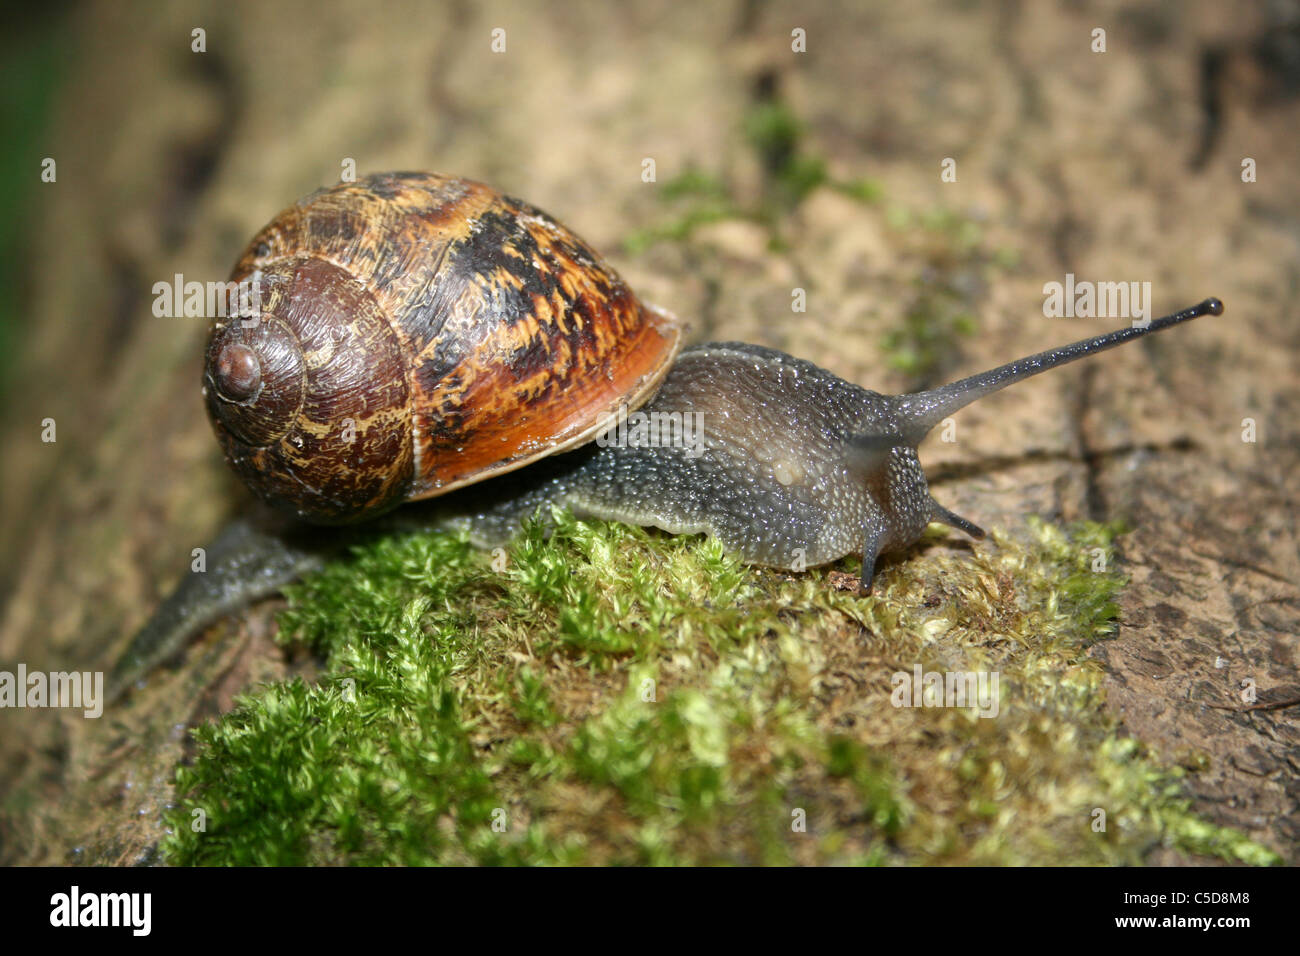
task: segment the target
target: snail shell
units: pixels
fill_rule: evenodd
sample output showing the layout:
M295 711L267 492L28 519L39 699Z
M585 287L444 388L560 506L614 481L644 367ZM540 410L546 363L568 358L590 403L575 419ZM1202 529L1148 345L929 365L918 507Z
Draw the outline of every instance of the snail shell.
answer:
M261 300L254 316L217 319L205 355L204 394L214 429L231 466L262 499L313 523L337 524L369 518L406 501L439 495L586 442L599 433L622 405L632 410L647 401L670 368L681 343L682 323L664 310L642 304L614 271L588 245L538 209L478 183L429 173L382 174L322 190L281 213L252 240L232 273L232 282L256 280Z

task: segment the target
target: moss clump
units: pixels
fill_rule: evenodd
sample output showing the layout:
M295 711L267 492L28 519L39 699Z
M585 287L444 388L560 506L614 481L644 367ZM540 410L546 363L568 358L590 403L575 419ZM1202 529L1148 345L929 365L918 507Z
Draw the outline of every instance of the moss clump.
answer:
M710 223L728 219L745 217L746 213L732 198L726 185L720 178L694 167L689 167L679 175L663 183L659 194L663 201L673 207L676 213L675 217L661 224L632 232L623 241L624 249L630 254L637 254L662 241L681 241L686 239L697 229Z
M198 757L180 772L164 857L179 864L655 863L1136 863L1158 843L1255 863L1272 862L1267 850L1189 815L1173 771L1152 765L1133 742L1119 738L1100 707L1100 671L1085 649L1112 628L1119 575L1097 568L1096 547L1109 567L1113 527L1032 525L969 554L936 531L904 560L885 563L872 598L836 591L826 569L798 576L746 569L709 542L559 515L550 540L533 525L500 563L452 535L409 535L369 545L293 589L281 626L324 656L324 675L316 686L297 681L263 688L217 722L197 729ZM924 671L997 671L1002 686L997 717L981 719L971 707L894 707L894 674ZM206 829L192 829L196 807L206 814Z
M900 206L887 211L886 220L907 256L923 264L904 309L902 323L884 334L880 343L890 365L910 377L918 388L937 384L958 356L961 339L971 337L978 329L974 305L991 276L1015 267L1015 253L1005 250L988 251L980 225L970 218L947 209L935 209L916 216Z
M658 225L630 233L622 243L629 254L639 253L661 241L685 241L700 226L726 219L746 219L766 225L773 247L781 247L780 228L784 216L803 202L816 189L825 185L863 203L876 203L884 193L880 182L870 179L839 180L831 176L823 158L802 149L804 127L793 111L781 101L771 100L756 104L746 115L741 127L745 140L757 156L764 172L764 194L754 202L738 201L724 178L692 166L662 184L659 197L674 209L674 217Z
M890 366L917 380L927 380L940 367L945 356L951 355L955 339L972 336L976 329L975 317L968 308L965 298L947 286L929 284L920 288L904 314L902 325L887 332L881 339L881 347Z

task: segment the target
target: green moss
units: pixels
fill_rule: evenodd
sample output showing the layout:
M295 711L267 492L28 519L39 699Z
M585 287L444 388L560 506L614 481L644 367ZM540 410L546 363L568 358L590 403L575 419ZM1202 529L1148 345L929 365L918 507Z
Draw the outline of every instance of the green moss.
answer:
M1136 863L1158 843L1250 863L1274 862L1267 850L1191 815L1177 782L1182 770L1157 767L1109 722L1101 708L1100 671L1085 650L1112 629L1120 577L1112 568L1115 526L1083 525L1068 531L1036 522L969 555L936 531L906 560L885 562L872 598L835 590L828 569L795 575L747 569L701 538L670 536L557 514L557 532L547 540L534 525L511 548L505 569L452 535L409 535L371 544L294 588L281 624L323 656L323 676L315 687L298 681L262 688L217 722L196 730L198 756L182 771L164 851L169 862L206 864L639 863ZM925 671L996 670L1002 682L998 716L985 720L968 708L891 706L893 674ZM206 829L193 830L194 808L206 812ZM1098 808L1108 817L1104 832L1093 829Z
M688 166L682 173L662 183L662 197L668 201L683 199L698 199L711 200L725 203L729 201L728 189L725 182L719 177L693 166Z
M881 345L890 366L918 380L927 377L938 367L945 356L951 355L954 340L973 335L976 328L975 316L967 309L965 298L945 286L923 286L905 312L902 325L887 332L881 339Z
M657 243L664 241L682 241L688 238L700 227L715 222L744 216L739 209L727 201L713 201L692 204L674 218L655 226L633 231L624 238L623 247L628 254L639 254Z
M744 117L741 131L764 170L764 194L755 202L743 202L735 198L729 184L719 175L691 166L662 184L658 196L675 211L665 222L630 233L622 242L628 254L637 254L662 241L684 241L703 225L729 219L745 219L761 223L771 232L769 243L774 250L784 247L778 229L784 215L804 201L814 190L825 185L863 203L876 203L884 193L880 182L866 178L841 180L831 177L824 157L803 150L804 126L790 107L778 101L768 101L755 105Z
M833 186L842 193L860 202L867 203L875 203L880 201L884 194L884 186L879 180L868 178L854 179L834 182Z
M967 216L942 208L915 214L901 207L891 207L884 216L897 242L923 264L912 295L905 305L902 324L884 334L880 343L890 365L912 378L917 388L936 384L959 353L961 341L979 330L974 306L979 290L998 274L1014 268L1018 260L1015 250L1004 248L987 250L982 227Z

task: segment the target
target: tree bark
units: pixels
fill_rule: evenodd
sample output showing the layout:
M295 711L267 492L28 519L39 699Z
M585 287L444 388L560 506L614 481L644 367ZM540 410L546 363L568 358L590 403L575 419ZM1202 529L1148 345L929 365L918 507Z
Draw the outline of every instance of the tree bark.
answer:
M1214 3L1087 11L1027 4L981 8L944 4L787 12L760 4L591 6L385 5L377 14L332 1L312 4L198 4L191 9L88 5L77 14L69 75L44 153L58 159L58 182L41 185L33 156L27 320L0 430L6 461L0 517L0 660L39 669L105 670L223 522L249 502L225 468L202 411L198 380L206 320L153 315L154 283L224 278L246 240L287 203L337 178L349 158L360 172L427 168L481 179L542 206L610 256L635 290L695 321L696 338L744 339L785 349L881 392L917 384L884 364L878 346L935 269L970 296L980 329L944 356L936 375L953 377L1126 323L1042 316L1043 283L1066 279L1151 282L1154 316L1217 294L1228 312L1009 391L961 413L957 442L922 447L941 501L987 527L1038 514L1056 520L1125 518L1123 621L1118 639L1100 644L1114 715L1168 760L1210 759L1188 784L1197 810L1297 860L1297 706L1245 710L1241 681L1253 681L1259 704L1296 699L1300 564L1295 517L1300 448L1294 292L1300 285L1300 120L1295 65L1273 54L1278 33L1261 2L1228 16ZM127 862L147 857L185 738L175 727L218 713L241 688L296 667L268 644L269 604L193 646L169 678L97 722L28 712L0 740L1 789L43 809L5 814L3 857L10 860ZM832 178L875 177L886 200L869 208L824 187L778 219L781 250L755 222L734 216L631 257L619 242L666 215L654 188L641 181L643 158L655 158L661 182L693 165L722 177L740 208L760 208L772 171L740 131L747 110L778 100L805 124L798 148L823 158ZM989 277L983 258L953 259L918 226L896 229L891 211L942 208L980 224L979 248L1013 250L1016 264ZM808 313L790 313L791 287L809 290ZM791 26L807 30L808 53L791 53ZM492 28L506 28L507 53L491 52ZM1107 27L1108 51L1090 50L1095 27ZM940 181L944 158L956 159L957 182ZM56 421L57 442L41 442L42 420ZM194 29L206 30L206 53L191 52ZM1243 159L1253 159L1259 181L1242 182Z

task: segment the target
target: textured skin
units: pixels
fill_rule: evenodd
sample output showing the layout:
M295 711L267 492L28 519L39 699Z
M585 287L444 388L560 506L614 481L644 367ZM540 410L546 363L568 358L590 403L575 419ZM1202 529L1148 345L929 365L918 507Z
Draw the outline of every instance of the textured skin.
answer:
M204 377L205 395L216 432L233 467L263 499L310 522L341 523L373 516L404 501L438 495L589 440L620 405L638 406L654 392L680 347L681 327L675 317L643 305L592 249L538 209L471 181L422 173L395 173L321 190L279 215L252 240L231 276L233 282L261 276L262 322L248 330L237 320L218 320L209 344ZM256 352L261 362L262 387L250 399L222 361L223 350L236 343ZM344 437L344 420L351 419L355 440Z
M688 442L650 447L630 441L557 457L525 480L484 490L496 497L462 519L481 544L494 545L514 535L522 519L549 503L568 506L577 514L658 527L673 533L709 533L746 562L796 570L861 553L863 586L869 586L877 555L913 544L934 519L981 538L984 532L931 498L915 447L945 417L985 395L1036 374L1208 314L1222 315L1223 304L1215 297L1140 327L1131 327L1032 355L933 390L898 396L881 395L842 380L815 365L763 347L737 343L708 344L684 350L657 395L640 411L647 415L701 415L703 453L694 456Z
M694 458L684 441L668 447L592 446L538 465L549 474L534 476L535 468L494 490L500 498L473 516L469 526L481 544L498 544L514 534L520 521L546 503L566 505L578 514L661 528L672 533L709 533L746 562L788 569L819 565L856 552L874 555L915 542L935 513L914 447L899 443L862 448L855 436L900 434L896 400L849 383L814 365L770 349L739 343L714 343L685 349L654 399L640 410L644 413L698 413L702 416L703 452Z
M284 527L282 523L260 516L235 518L206 549L207 566L204 573L188 573L137 634L116 664L108 682L107 699L111 702L145 674L180 649L188 638L224 615L268 594L276 593L285 584L320 566L326 558L343 549L351 539L336 529Z

